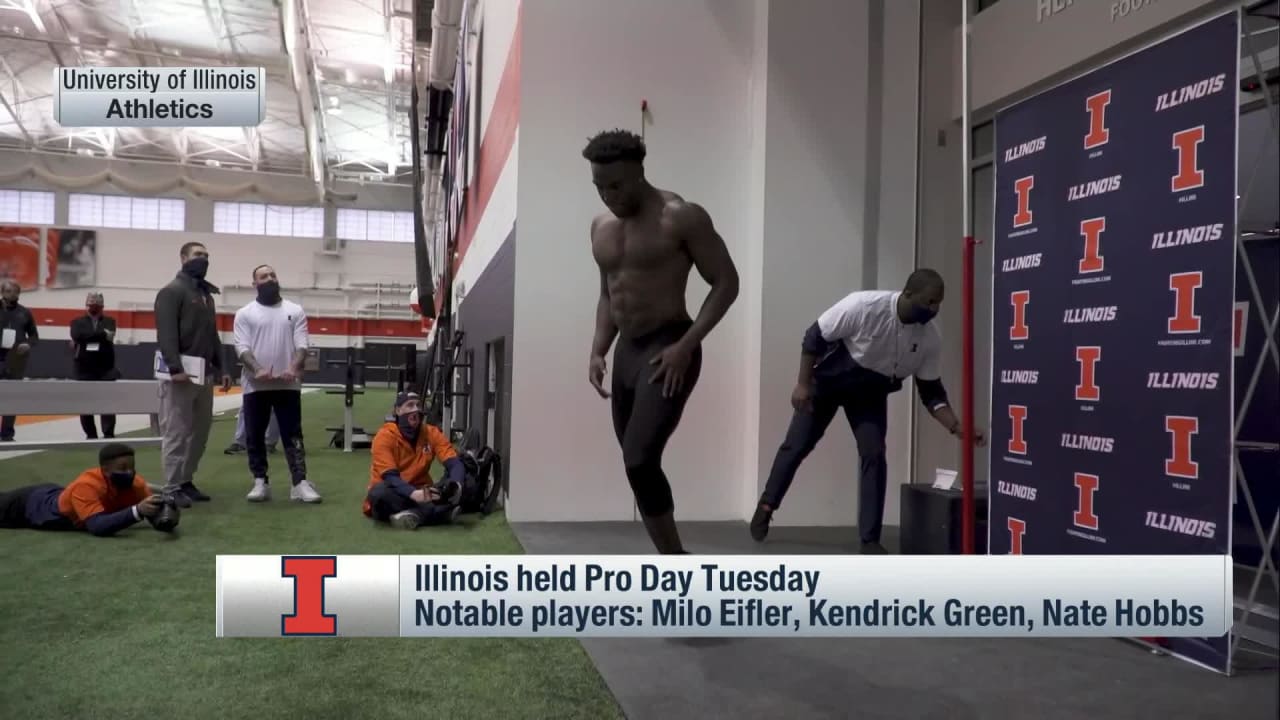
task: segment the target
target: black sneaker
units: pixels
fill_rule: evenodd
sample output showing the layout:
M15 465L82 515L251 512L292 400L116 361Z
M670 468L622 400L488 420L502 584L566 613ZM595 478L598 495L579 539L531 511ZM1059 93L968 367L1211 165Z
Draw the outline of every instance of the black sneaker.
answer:
M752 538L758 542L763 542L768 534L772 516L773 510L762 504L758 504L750 523L750 533Z
M246 451L246 447L237 443L233 443L224 450L224 454L229 455L233 455L242 453Z
M888 554L888 551L878 542L862 542L861 545L860 554L875 555L881 555Z
M187 483L181 486L182 493L195 502L209 502L212 498L202 492L192 483Z

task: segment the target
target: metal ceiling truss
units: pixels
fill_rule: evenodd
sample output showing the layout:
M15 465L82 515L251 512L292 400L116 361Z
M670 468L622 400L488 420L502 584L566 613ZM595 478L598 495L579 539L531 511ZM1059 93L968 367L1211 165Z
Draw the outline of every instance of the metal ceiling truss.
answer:
M38 153L91 154L111 158L189 165L204 165L310 177L322 199L333 179L408 185L412 175L408 113L415 52L412 0L0 0L0 97L0 147L21 148ZM235 130L212 128L62 129L51 118L52 67L69 66L246 66L266 69L268 106L262 126ZM384 57L370 64L367 50L382 46ZM362 71L373 63L382 67L381 78ZM207 26L212 32L199 36L191 30ZM325 111L337 108L346 109L346 116Z

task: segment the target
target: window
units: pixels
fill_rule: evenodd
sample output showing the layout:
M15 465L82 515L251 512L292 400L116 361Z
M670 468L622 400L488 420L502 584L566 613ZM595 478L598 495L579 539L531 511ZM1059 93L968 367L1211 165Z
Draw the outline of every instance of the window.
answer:
M55 193L50 191L0 190L0 222L47 225L54 224Z
M971 159L977 159L991 154L994 150L994 125L992 121L987 122L971 128Z
M311 238L323 237L325 212L323 207L301 207L255 203L217 202L214 207L214 232L220 233Z
M340 208L337 212L337 234L339 239L407 243L414 243L414 214L410 211L380 211Z
M69 224L82 227L180 231L185 230L185 217L186 201L179 198L152 198L74 193L69 196Z

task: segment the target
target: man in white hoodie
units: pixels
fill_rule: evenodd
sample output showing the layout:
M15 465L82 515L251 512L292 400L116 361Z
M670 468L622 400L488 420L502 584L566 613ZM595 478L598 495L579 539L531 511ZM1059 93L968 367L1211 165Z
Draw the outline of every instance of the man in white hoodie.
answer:
M244 368L241 381L248 461L254 484L247 498L251 502L261 502L271 499L265 436L273 414L277 422L292 480L290 500L317 504L322 498L307 477L301 421L301 383L309 338L306 317L301 305L282 299L276 271L270 265L261 265L253 270L253 284L257 291L257 298L237 311L234 322L234 333L236 352Z

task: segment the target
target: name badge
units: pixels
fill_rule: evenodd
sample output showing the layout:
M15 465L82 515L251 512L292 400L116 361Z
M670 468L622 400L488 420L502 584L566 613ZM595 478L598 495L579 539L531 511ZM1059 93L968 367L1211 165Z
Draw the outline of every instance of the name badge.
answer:
M100 343L87 343L86 346L86 352L100 352Z

